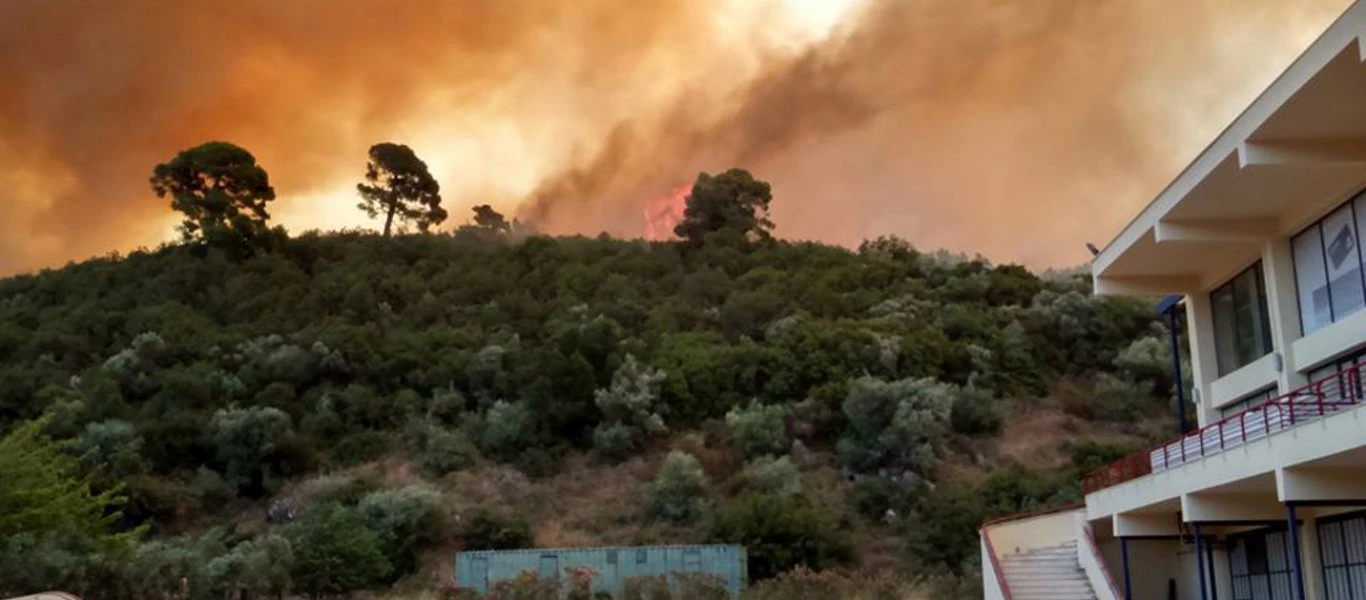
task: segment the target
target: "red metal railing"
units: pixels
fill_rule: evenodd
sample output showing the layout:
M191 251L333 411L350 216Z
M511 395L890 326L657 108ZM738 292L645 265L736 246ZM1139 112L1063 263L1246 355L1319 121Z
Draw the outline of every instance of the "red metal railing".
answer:
M1139 453L1133 454L1085 475L1082 482L1083 492L1087 494L1153 473L1162 471L1230 449L1306 422L1336 413L1366 401L1362 385L1366 364L1358 364L1279 397Z

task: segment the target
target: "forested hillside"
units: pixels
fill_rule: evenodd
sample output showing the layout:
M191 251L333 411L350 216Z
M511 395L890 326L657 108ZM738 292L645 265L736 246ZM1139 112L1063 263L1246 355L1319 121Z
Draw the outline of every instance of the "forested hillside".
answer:
M211 598L287 593L316 596L393 588L394 598L438 593L448 582L454 550L545 544L736 542L749 546L756 597L794 597L789 590L937 586L939 597L973 593L977 555L976 526L986 517L1073 501L1078 470L1098 465L1158 432L1169 385L1165 337L1147 302L1092 297L1084 273L1035 274L1017 266L918 251L899 239L874 239L856 250L718 233L672 242L516 235L499 217L446 235L305 234L247 255L186 244L106 258L0 281L0 566L0 595L61 586L102 598ZM24 510L43 489L45 511Z

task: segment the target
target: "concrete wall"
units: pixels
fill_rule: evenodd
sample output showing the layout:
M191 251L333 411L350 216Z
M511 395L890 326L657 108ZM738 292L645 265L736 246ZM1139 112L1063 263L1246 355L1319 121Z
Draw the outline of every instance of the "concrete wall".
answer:
M1098 600L1122 600L1123 596L1122 587L1122 574L1109 569L1102 552L1089 533L1089 529L1082 529L1078 539L1078 556L1079 562Z
M1054 513L1001 523L989 526L986 530L999 556L1006 556L1022 553L1032 549L1052 547L1061 545L1077 539L1078 518L1081 510Z
M991 560L988 549L988 545L985 536L981 542L981 560L983 579L983 588L985 600L1006 600L1000 583L1000 579Z

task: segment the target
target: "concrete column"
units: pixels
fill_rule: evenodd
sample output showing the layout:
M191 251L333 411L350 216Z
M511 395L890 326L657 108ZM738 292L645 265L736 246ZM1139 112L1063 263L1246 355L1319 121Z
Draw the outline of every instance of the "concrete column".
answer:
M1317 519L1311 519L1304 515L1303 508L1300 513L1304 523L1301 529L1301 547L1303 551L1303 569L1305 584L1306 600L1320 600L1325 594L1322 578L1322 560L1317 532Z
M1196 409L1198 424L1202 427L1208 423L1217 420L1217 411L1212 408L1210 384L1219 377L1215 348L1215 343L1211 305L1208 293L1196 292L1187 295L1185 304L1187 312L1187 331L1190 341L1190 352L1193 386L1198 402Z
M1302 336L1294 269L1292 247L1289 238L1278 237L1265 242L1262 257L1267 299L1267 307L1274 350L1283 357L1282 368L1278 379L1279 391L1283 394L1307 384L1306 377L1299 372L1291 350L1292 344Z

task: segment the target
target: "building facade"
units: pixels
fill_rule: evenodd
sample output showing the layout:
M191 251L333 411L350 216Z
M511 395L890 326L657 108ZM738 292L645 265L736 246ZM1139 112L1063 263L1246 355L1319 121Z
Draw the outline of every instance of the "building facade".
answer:
M1184 434L1085 477L1085 507L983 526L983 566L987 598L1069 598L1046 590L1047 570L1011 566L1070 543L1076 560L1065 569L1086 576L1081 598L1366 600L1366 416L1363 377L1366 373L1366 226L1366 2L1355 3L1096 257L1092 266L1096 294L1182 298L1194 386L1185 396L1194 404L1197 424Z

